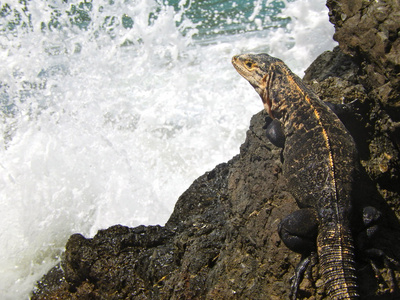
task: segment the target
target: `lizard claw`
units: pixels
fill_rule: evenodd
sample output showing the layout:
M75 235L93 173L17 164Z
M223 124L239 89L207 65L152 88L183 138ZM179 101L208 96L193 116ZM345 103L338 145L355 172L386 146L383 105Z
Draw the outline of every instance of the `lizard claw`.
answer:
M304 257L303 255L301 260L296 267L294 275L290 278L291 286L291 291L290 298L294 300L297 298L297 294L298 292L299 286L304 276L305 271L307 268L311 260L311 255Z
M393 266L397 269L399 269L400 267L400 263L396 260L390 257L383 251L379 249L373 248L374 249L369 249L365 251L366 253L370 258L368 259L377 279L378 280L382 279L385 281L382 277L381 273L375 263L374 258L378 258L382 260L384 264L384 266L388 271L389 275L389 279L390 278L388 283L391 294L395 289L396 287L395 279L395 275L394 275L392 266Z

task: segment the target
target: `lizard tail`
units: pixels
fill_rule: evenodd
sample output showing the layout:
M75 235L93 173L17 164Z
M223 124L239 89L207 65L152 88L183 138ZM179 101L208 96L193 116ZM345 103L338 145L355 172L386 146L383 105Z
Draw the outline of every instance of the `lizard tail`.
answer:
M319 234L317 241L321 271L323 280L328 291L328 295L334 300L345 299L355 299L359 297L357 290L357 286L354 262L354 246L351 233L349 229L340 224L336 224L334 228L324 230L323 227Z

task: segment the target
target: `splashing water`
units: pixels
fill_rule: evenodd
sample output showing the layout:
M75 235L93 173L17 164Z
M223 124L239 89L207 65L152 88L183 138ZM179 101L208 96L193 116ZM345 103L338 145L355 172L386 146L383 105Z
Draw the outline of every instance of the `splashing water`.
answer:
M69 236L75 231L91 237L100 229L116 224L131 226L142 224L165 224L178 197L196 177L238 153L252 115L262 109L261 103L251 87L231 68L230 59L235 54L247 52L266 52L284 59L299 76L317 55L335 45L331 38L333 32L323 0L273 1L246 1L226 2L214 0L207 4L181 0L160 2L147 0L125 1L8 1L0 3L0 120L0 201L2 212L0 223L0 299L27 299L36 280L56 263Z

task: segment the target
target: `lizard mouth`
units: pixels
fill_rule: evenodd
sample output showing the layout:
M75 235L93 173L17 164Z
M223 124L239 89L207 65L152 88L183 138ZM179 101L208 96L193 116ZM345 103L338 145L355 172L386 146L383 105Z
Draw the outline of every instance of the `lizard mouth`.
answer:
M247 68L243 66L243 61L240 59L239 58L240 55L235 55L237 56L233 56L232 61L231 59L232 64L239 74L249 82L256 90L259 88L257 83L253 82L254 81L252 77L253 77L251 73Z
M241 60L238 59L238 55L235 56L233 56L232 61L231 59L232 64L239 74L244 77L245 71L244 71L245 69L237 62Z

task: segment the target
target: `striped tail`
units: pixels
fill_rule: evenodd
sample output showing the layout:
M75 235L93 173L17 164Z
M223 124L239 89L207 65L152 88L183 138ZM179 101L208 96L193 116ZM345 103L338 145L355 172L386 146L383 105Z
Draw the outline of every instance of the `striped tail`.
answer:
M352 235L349 229L340 224L335 224L333 228L320 228L317 240L319 261L323 279L329 295L332 300L347 299L355 299L359 297L357 290L354 257L354 247Z

